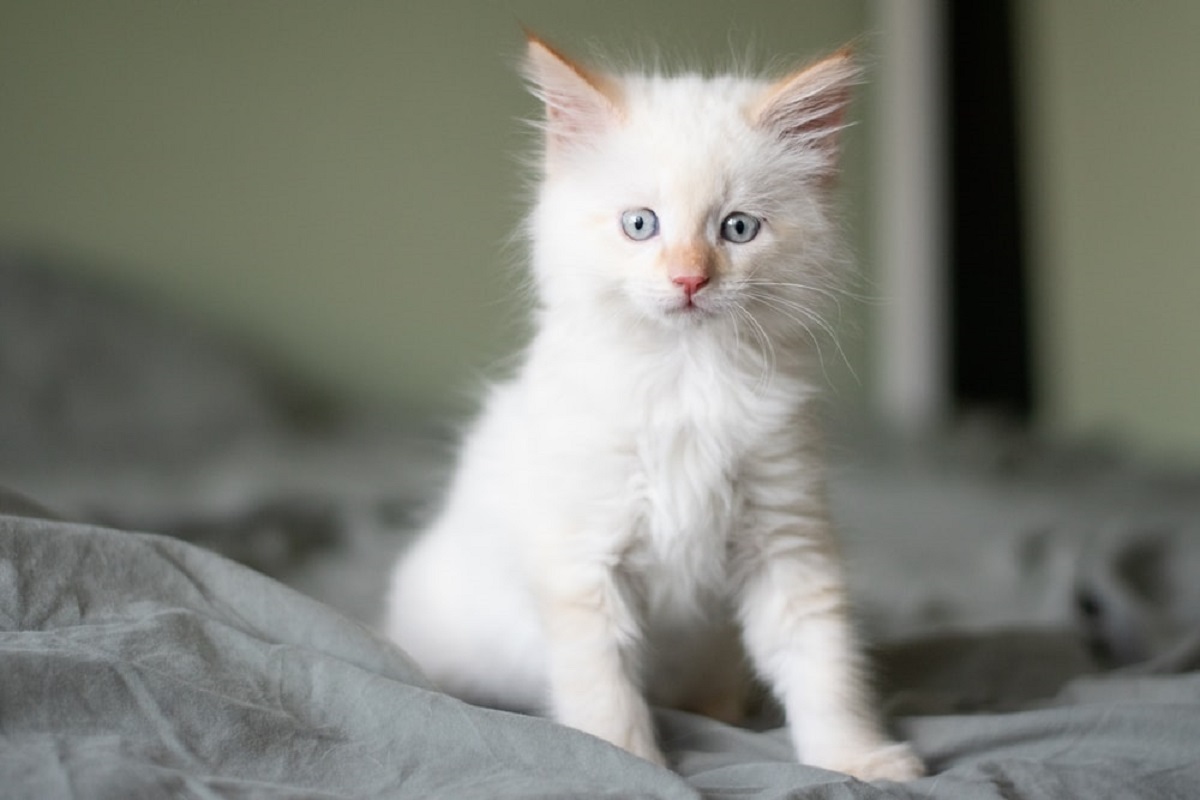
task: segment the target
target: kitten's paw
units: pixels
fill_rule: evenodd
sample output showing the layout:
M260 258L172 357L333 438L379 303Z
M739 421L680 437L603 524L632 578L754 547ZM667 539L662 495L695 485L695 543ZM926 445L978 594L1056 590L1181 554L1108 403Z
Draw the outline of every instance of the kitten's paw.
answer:
M618 739L612 742L636 756L659 766L667 767L667 760L657 744L652 731L631 729Z
M561 723L593 735L654 764L666 766L666 760L656 741L654 721L649 708L639 694L633 691L610 693L601 701L580 703L579 698L588 696L580 692L566 693L557 701L556 720Z
M653 722L648 709L643 707L640 713L618 716L609 714L603 718L577 722L568 720L560 721L598 737L636 756L659 766L667 766L667 761L657 743Z
M912 780L922 777L927 773L924 765L908 744L903 743L887 742L873 749L847 757L835 757L813 765L846 773L863 781L886 780L900 782Z

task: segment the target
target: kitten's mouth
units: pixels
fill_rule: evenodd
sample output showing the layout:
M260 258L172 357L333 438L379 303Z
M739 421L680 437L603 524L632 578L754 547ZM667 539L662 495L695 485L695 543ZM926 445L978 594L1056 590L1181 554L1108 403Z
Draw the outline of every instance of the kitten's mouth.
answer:
M697 319L711 315L712 309L704 299L693 296L687 296L678 300L675 304L666 310L667 316L678 319Z
M718 314L723 305L718 296L707 290L703 292L691 292L669 293L653 299L653 315L670 324L697 324ZM652 308L644 308L646 312Z

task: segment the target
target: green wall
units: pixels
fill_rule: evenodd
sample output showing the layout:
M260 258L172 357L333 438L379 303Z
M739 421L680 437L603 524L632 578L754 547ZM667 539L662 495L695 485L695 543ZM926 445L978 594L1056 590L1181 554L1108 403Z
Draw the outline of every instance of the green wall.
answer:
M520 339L519 247L509 242L526 200L520 158L533 142L521 121L538 113L513 70L522 47L521 22L573 51L634 52L653 42L693 63L723 63L751 48L765 59L802 59L851 39L867 27L863 1L671 2L329 2L262 0L220 2L0 0L0 240L56 250L251 343L330 387L360 399L399 405L442 406L470 394L479 374ZM863 176L856 155L847 180L860 238ZM858 154L864 136L855 131L850 146ZM845 382L832 353L834 380Z
M1022 81L1027 93L1024 110L1028 139L1034 279L1040 352L1040 380L1045 392L1047 428L1114 435L1152 450L1200 455L1200 4L1191 0L1157 0L1152 3L1086 0L1026 0L1020 4Z

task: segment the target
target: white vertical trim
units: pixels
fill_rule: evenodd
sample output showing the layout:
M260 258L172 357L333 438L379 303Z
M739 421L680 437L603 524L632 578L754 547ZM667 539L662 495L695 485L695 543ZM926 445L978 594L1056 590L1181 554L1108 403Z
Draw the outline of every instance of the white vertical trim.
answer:
M944 165L945 151L942 56L944 47L940 22L941 0L874 0L874 14L880 33L880 53L876 79L879 84L879 138L876 144L877 217L876 244L878 281L883 300L876 327L877 403L885 421L908 432L932 426L944 417L949 401L945 232Z

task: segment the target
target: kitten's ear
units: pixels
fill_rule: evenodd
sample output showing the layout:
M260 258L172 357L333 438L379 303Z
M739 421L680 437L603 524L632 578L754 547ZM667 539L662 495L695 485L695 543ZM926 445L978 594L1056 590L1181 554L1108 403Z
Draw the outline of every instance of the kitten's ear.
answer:
M574 62L531 32L527 31L527 50L524 66L524 74L530 83L532 92L544 102L546 110L546 129L548 154L552 156L564 147L584 143L621 117L618 86L605 76L588 70Z
M860 81L861 71L855 60L851 48L847 46L830 56L785 77L769 88L756 109L754 119L759 126L772 131L790 144L823 153L827 156L829 170L835 170L839 148L840 133L846 126L845 118L853 87Z

